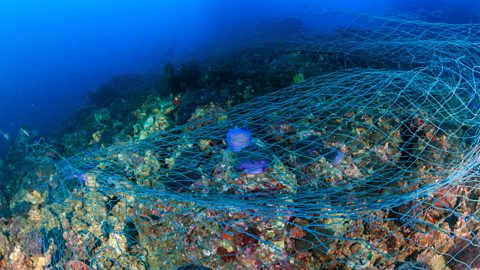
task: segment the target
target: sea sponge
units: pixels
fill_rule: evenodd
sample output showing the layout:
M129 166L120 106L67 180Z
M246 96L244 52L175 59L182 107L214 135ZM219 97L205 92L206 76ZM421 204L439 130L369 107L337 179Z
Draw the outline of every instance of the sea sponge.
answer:
M234 169L238 171L243 171L248 174L256 174L263 173L269 164L269 156L267 152L256 145L252 145L243 149L243 150L235 153L235 158L236 160Z
M244 129L236 127L232 129L229 129L226 136L227 148L228 149L234 152L238 152L252 144L252 137L249 129Z
M256 174L263 173L265 169L268 165L268 161L260 159L262 160L243 160L235 165L235 169L241 171L243 171L248 174Z

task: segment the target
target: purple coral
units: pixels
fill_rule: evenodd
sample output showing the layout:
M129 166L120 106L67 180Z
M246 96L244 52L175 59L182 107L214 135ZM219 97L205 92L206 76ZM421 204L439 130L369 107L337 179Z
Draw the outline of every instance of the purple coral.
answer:
M87 175L84 173L80 173L82 174L74 174L73 177L77 182L80 185L84 185L86 183L87 179Z
M245 129L239 128L235 127L237 128L229 129L226 136L227 146L228 149L234 152L238 152L252 144L252 137L250 132L249 129Z
M263 173L265 169L268 165L268 161L262 159L260 160L244 160L237 164L236 163L235 169L239 171L243 171L247 173L248 174L256 174Z
M253 145L243 149L243 150L235 153L235 160L236 160L234 168L238 171L243 171L248 174L256 174L263 173L269 165L269 154L263 149L255 145Z
M252 144L252 136L249 129L244 129L236 127L228 130L226 137L227 145L227 149L228 149L235 153L234 157L236 161L234 168L238 171L243 171L248 174L256 174L263 173L266 168L269 164L267 160L268 154L262 149Z

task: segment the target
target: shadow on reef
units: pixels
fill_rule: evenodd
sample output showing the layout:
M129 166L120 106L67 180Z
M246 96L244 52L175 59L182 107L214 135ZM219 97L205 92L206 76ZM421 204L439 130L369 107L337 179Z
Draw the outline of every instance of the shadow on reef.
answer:
M115 101L122 99L131 99L138 95L142 95L154 92L161 86L161 81L157 74L126 74L122 75L113 76L109 82L94 91L90 91L87 96L90 104L97 108L102 108L110 106Z

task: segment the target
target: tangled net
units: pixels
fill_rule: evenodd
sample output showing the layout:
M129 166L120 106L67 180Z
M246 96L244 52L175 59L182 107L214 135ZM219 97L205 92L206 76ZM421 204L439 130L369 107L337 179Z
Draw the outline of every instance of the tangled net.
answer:
M302 50L325 52L325 59L345 68L266 94L229 109L195 120L144 139L83 152L68 158L58 157L52 147L41 144L31 146L30 157L37 162L53 165L55 172L47 184L54 187L43 214L44 251L49 254L49 268L92 269L447 269L480 268L478 232L480 224L478 219L479 125L480 101L476 90L478 74L476 66L480 26L433 24L398 19L363 17L366 22L358 31L339 31L305 39L298 37L295 42ZM237 152L228 150L225 140L227 131L236 127L248 128L253 136L252 144ZM261 172L249 173L240 165L261 163Z

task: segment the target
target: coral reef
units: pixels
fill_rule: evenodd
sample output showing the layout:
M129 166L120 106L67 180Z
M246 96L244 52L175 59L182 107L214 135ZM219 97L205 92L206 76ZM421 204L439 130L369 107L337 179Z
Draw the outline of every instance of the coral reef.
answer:
M91 94L94 108L82 110L66 124L62 134L41 139L26 129L13 145L8 159L2 164L0 179L7 195L0 202L0 269L359 269L474 269L479 267L477 234L479 230L478 119L472 112L471 98L463 95L475 80L469 77L473 70L466 67L470 58L444 58L440 68L435 65L421 66L429 50L421 46L418 62L403 59L397 43L409 38L409 31L398 37L387 36L391 46L387 52L374 46L379 36L390 35L410 22L370 18L379 29L345 31L311 36L299 43L280 42L249 46L199 63L189 62L177 68L171 63L166 64L164 77L122 76ZM429 32L429 38L443 28L416 22L420 33ZM348 69L332 72L347 66L362 66L370 61L369 69ZM397 70L377 69L372 67L389 67L398 60ZM446 73L444 66L459 69L457 73ZM98 100L108 93L113 93L110 99ZM408 50L413 54L423 43ZM474 30L465 40L478 36ZM339 42L327 48L331 39Z

